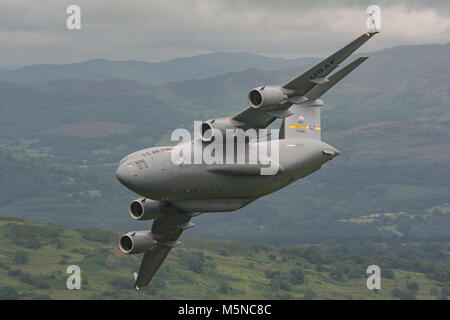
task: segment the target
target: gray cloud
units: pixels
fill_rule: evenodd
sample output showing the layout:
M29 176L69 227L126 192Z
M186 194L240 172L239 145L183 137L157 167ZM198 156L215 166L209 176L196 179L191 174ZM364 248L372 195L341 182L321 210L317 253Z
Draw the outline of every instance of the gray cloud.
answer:
M84 60L97 57L123 60L132 59L154 61L217 51L244 51L266 55L288 57L311 56L322 56L337 48L365 30L366 7L375 2L360 0L297 1L247 0L145 0L124 1L102 0L47 0L43 1L15 0L2 0L0 7L0 40L2 44L0 55L0 64L64 63ZM401 44L440 43L450 42L450 1L424 1L376 1L382 10L382 34L364 49L368 51ZM82 11L82 30L70 31L65 28L66 9L69 4L78 4Z

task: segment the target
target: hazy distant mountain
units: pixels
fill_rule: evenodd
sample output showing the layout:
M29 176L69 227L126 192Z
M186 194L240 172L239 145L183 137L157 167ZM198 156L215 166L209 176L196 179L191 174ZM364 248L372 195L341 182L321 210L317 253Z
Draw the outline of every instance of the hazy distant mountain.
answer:
M147 85L161 85L170 81L193 79L202 79L232 71L241 71L251 68L259 68L267 70L282 69L307 63L317 60L313 58L304 58L292 59L274 58L246 53L231 53L220 52L191 57L175 59L156 63L140 61L114 61L102 59L95 59L77 63L57 65L53 64L44 64L27 66L14 70L0 70L0 80L11 81L26 84L37 85L56 80L65 79L93 79L97 80L114 79L121 79L132 80Z
M150 94L153 92L151 88L152 87L144 86L132 80L114 79L109 79L100 81L88 79L64 79L60 80L54 80L39 86L39 89L55 93L62 92L70 94L100 96L133 95Z
M12 70L17 69L22 67L24 66L16 65L0 65L0 70Z
M329 104L336 104L335 97L345 95L351 103L369 104L376 98L396 97L399 101L390 101L391 104L397 105L411 100L422 99L424 104L423 110L434 108L437 99L447 99L450 94L449 88L450 82L450 44L444 45L432 45L400 46L375 52L359 54L350 58L342 64L345 65L360 56L369 56L369 59L327 94L324 99ZM246 95L250 89L259 85L284 83L306 70L313 62L276 71L270 70L252 69L240 72L231 72L203 80L170 82L164 87L180 98L200 102L219 107L225 105L241 107L246 104ZM406 107L402 110L395 108L396 115L417 116ZM364 116L367 112L371 113L375 109L367 107L368 109L358 115L349 115L349 120L354 120ZM378 109L377 122L381 119L390 120ZM385 103L386 113L394 109ZM346 93L351 93L352 97L347 97ZM368 121L373 123L373 119ZM427 115L424 111L423 115Z
M397 47L367 54L370 58L339 85L324 96L322 124L324 140L341 150L342 154L316 173L272 195L263 198L234 214L226 213L200 216L196 227L189 234L262 241L280 244L284 243L366 239L390 239L403 235L410 239L449 239L450 214L428 215L433 211L450 212L450 151L448 144L450 137L450 45L421 45ZM206 79L172 81L160 87L149 86L124 77L120 79L69 79L55 80L36 86L14 84L14 76L0 83L0 161L8 170L0 171L0 215L16 215L40 221L77 226L90 226L139 230L143 225L131 221L127 213L128 202L135 196L115 181L114 171L120 158L133 151L166 141L174 128L191 127L193 121L234 114L247 105L246 96L249 89L258 85L284 83L311 65L297 60L294 67L283 67L279 70L248 69L222 73ZM347 221L379 212L394 213L393 217L361 223ZM102 69L112 75L121 62L91 61L81 66L109 64L112 69ZM182 69L167 62L165 79L173 78L170 73ZM214 54L192 58L198 64L209 65L201 59L214 59ZM49 66L33 66L31 74L37 76L36 69ZM181 59L172 61L176 65L186 63ZM76 68L71 65L56 68Z

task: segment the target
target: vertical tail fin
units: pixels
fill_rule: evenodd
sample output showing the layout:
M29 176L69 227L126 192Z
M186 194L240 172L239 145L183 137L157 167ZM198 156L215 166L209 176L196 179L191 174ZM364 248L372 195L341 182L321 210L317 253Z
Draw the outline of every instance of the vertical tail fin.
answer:
M320 100L316 100L300 104L295 104L289 109L293 114L283 119L280 132L280 138L304 138L321 140L321 129L320 108L324 103Z
M322 79L323 82L318 83L303 96L309 99L307 102L299 104L292 105L289 109L293 114L283 119L280 135L283 138L306 138L320 140L321 134L320 107L324 104L319 98L336 84L367 59L367 57L361 57L351 63L327 78Z

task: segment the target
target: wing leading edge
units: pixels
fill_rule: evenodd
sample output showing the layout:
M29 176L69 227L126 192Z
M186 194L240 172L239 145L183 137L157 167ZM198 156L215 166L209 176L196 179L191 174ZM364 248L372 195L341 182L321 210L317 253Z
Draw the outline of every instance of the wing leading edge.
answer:
M342 63L346 59L360 47L378 32L372 33L365 33L341 49L314 66L296 78L282 86L284 88L294 90L298 95L303 96L316 85L322 84L328 81L326 77Z
M153 277L169 253L170 249L181 243L177 240L183 231L194 226L194 224L190 222L192 215L173 206L166 214L154 220L151 231L152 237L157 241L157 245L145 253L136 279L135 285L136 289L140 288L147 285Z
M347 45L297 77L282 86L283 89L290 90L293 98L284 103L278 112L273 112L269 113L252 107L248 107L232 117L233 120L241 122L243 125L239 127L245 130L252 128L256 129L265 128L271 124L277 118L283 118L291 114L283 111L287 111L292 105L297 104L314 101L324 94L336 84L367 59L367 57L360 58L356 60L342 69L329 76L339 65L378 32L373 32L363 34Z

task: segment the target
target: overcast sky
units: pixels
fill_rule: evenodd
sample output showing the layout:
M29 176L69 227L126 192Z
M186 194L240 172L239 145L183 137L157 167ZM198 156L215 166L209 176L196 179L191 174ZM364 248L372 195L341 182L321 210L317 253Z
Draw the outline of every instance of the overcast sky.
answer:
M285 0L131 0L1 0L0 5L0 65L26 65L38 63L61 63L76 62L94 58L129 60L159 61L180 57L220 51L241 51L288 58L310 56L323 56L336 49L366 30L366 7L371 4L378 4L382 11L382 32L375 41L369 42L363 50L371 51L402 44L450 43L450 0L377 1L355 0ZM67 30L66 25L66 9L71 3L81 7L81 30Z

